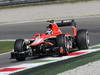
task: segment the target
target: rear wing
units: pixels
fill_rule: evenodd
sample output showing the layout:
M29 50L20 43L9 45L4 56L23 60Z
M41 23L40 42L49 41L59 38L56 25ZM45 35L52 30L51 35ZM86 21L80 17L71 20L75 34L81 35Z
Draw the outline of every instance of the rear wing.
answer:
M75 26L76 27L77 26L75 20L71 19L67 20L63 20L59 23L57 23L58 27L71 26Z

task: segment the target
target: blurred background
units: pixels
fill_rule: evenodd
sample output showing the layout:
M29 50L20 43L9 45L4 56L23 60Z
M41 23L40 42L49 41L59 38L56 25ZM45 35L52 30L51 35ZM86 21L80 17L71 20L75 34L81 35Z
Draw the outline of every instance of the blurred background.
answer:
M94 1L92 0L0 0L0 6L13 5L23 4L36 3L44 3L44 2L48 3L49 1L49 3L54 2L55 3L56 1L56 3L69 2L73 2L86 1Z

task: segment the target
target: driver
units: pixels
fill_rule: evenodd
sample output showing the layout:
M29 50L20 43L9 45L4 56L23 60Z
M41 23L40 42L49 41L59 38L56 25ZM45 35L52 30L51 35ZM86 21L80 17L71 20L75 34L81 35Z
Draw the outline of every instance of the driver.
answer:
M48 27L47 26L48 30L47 33L50 34L58 35L62 33L59 28L57 24L56 24L54 20L47 20L49 21L46 21L50 23Z
M49 34L53 34L52 31L51 27L49 25L47 28L46 34L51 35Z

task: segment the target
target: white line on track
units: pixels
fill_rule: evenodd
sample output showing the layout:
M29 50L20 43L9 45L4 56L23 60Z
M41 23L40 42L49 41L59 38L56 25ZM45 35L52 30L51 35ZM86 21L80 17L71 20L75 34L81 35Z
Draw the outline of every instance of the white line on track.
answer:
M5 40L0 40L1 41L15 41L15 39L7 39Z
M90 48L97 47L95 46L100 46L100 44L95 44L97 45L93 45L88 48Z
M3 55L8 54L12 51L8 52L7 52L0 54L0 56Z

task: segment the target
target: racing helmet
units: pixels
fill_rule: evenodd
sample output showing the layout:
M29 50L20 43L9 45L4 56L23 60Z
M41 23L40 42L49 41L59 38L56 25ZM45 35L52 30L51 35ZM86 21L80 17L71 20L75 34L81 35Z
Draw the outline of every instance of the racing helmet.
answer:
M47 22L52 23L54 23L54 20L53 19L49 19L48 21L47 19Z

